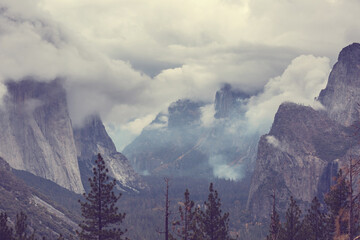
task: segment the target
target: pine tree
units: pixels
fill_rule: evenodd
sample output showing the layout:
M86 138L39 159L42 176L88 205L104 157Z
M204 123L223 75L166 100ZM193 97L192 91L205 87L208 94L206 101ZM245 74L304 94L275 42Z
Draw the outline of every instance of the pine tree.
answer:
M117 196L114 194L113 189L116 184L116 180L110 181L108 174L108 170L105 166L105 162L99 153L97 159L95 162L96 165L93 169L93 178L89 178L91 190L88 194L83 194L85 198L85 202L80 201L82 214L84 220L79 225L82 231L77 232L81 240L121 240L123 235L127 230L123 231L117 226L122 222L125 217L125 213L118 213L118 207L115 206L121 195Z
M8 219L8 217L6 213L5 212L0 214L0 240L12 240L13 238L13 229L7 225Z
M299 207L293 197L291 195L290 199L290 203L286 213L285 219L286 221L283 230L280 235L281 235L280 239L283 240L300 240L302 239L300 235L301 226L302 226L300 218L301 216L301 211Z
M347 215L348 207L348 199L350 191L349 190L349 184L346 180L341 169L340 169L335 179L335 184L331 188L329 192L325 196L325 202L329 209L329 232L337 238L348 234L348 213Z
M208 201L204 202L205 211L199 211L199 215L198 222L199 220L200 231L202 232L202 236L197 236L196 240L197 239L208 240L231 240L231 237L229 235L229 225L228 227L229 219L229 213L222 214L221 206L221 202L218 196L217 191L213 189L213 183L211 183L209 189Z
M15 230L15 240L35 240L35 235L34 231L31 235L28 236L27 231L28 226L27 219L27 215L23 212L22 211L16 215Z
M303 224L302 232L303 236L306 236L306 239L311 240L325 240L329 239L327 223L328 221L325 215L321 210L321 205L317 198L318 197L314 197L311 204L311 208L309 209L308 210L307 214L304 219Z
M194 203L190 198L190 194L188 190L187 188L184 194L184 201L180 207L179 205L179 208L180 220L173 222L173 226L175 230L175 235L181 239L179 240L197 240L196 235L198 231L196 217L197 212L194 208ZM172 240L178 239L177 238L171 235L170 238Z
M269 234L266 239L269 240L278 240L282 229L281 226L280 219L279 215L276 210L276 192L274 188L273 193L271 196L273 200L273 204L270 222L269 233Z

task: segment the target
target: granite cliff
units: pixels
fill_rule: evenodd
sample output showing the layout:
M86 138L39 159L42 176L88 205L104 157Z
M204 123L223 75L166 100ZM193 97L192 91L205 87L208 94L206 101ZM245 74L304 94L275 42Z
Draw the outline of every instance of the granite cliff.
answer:
M12 168L29 171L35 175L51 180L68 189L78 193L83 192L83 187L80 176L77 159L77 153L75 145L71 122L68 111L65 91L58 79L50 83L42 83L29 79L18 82L10 82L7 84L8 90L8 95L5 100L0 116L0 155L9 163Z
M75 128L74 131L75 143L77 151L77 157L79 161L80 172L86 190L89 187L87 183L88 178L92 176L93 161L97 156L99 152L106 163L109 170L109 174L117 180L121 187L135 190L139 190L145 188L145 185L137 174L130 165L128 160L124 155L117 151L113 142L107 133L105 128L99 116L89 116L86 120L84 124L81 128Z
M279 209L285 211L290 195L294 196L303 207L307 206L315 195L323 200L324 193L328 191L332 183L332 178L340 167L352 156L360 156L359 146L353 137L354 129L350 126L359 119L357 108L360 98L359 90L360 82L360 44L352 44L341 51L339 57L330 74L326 88L322 90L318 99L323 105L325 109L315 110L307 106L298 105L294 103L283 103L279 108L275 116L273 124L269 133L261 137L259 143L255 169L252 179L247 207L258 220L268 217L271 207L270 194L275 188L278 197Z
M62 85L62 81L58 79L50 82L40 82L33 79L26 79L18 82L8 81L7 86L8 92L0 109L0 154L14 169L27 171L35 175L52 181L65 188L77 193L83 193L89 174L84 173L91 173L93 156L98 153L102 154L113 176L123 185L133 188L142 188L142 184L138 176L133 170L124 156L116 151L114 144L108 135L99 117L90 117L86 123L79 129L74 130L69 113L66 92ZM80 172L79 164L88 166Z

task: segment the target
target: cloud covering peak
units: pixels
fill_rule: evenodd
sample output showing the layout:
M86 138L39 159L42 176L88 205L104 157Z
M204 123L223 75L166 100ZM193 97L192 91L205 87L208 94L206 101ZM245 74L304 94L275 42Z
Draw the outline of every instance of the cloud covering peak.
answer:
M203 0L195 1L136 0L132 1L104 0L87 1L83 0L64 1L50 0L0 0L0 97L6 93L3 83L9 80L18 81L29 76L40 81L49 81L59 78L65 79L65 86L68 93L71 116L75 125L79 125L88 114L100 113L106 124L122 128L126 125L136 126L140 129L128 128L130 132L138 133L151 115L155 115L177 99L187 98L209 102L213 100L214 94L225 81L251 95L261 92L271 92L277 81L274 77L280 75L293 59L301 55L328 56L327 64L334 63L338 51L347 44L359 40L360 22L355 20L360 8L360 2L355 0L322 0L318 1L302 0L287 1L277 0L271 2L263 0ZM298 91L319 87L317 82L312 83L309 79L308 86L296 88L291 82L287 89L298 96L306 93ZM267 108L266 104L259 104L268 97L264 96L255 98L253 103L261 114L261 106ZM315 57L307 60L320 65L320 71L326 71ZM280 77L288 79L293 77L290 70ZM275 99L286 98L284 93ZM270 78L272 86L266 85ZM310 79L316 77L310 76L301 76ZM113 133L122 134L115 129ZM300 64L292 62L296 67ZM317 74L315 70L310 74Z

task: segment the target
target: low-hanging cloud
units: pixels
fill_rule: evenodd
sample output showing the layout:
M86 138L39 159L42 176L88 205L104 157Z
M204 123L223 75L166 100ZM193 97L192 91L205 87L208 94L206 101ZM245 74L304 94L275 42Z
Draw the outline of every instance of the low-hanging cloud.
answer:
M229 180L240 180L244 177L243 166L241 165L232 166L228 163L225 160L222 155L214 155L209 158L209 163L212 167L214 176L218 178L221 178Z
M317 1L305 0L285 1L277 0L270 2L263 0L252 1L244 0L235 1L213 0L186 1L139 0L126 3L114 0L104 1L99 0L89 1L84 0L66 1L42 0L1 0L0 8L0 98L6 93L3 83L9 79L17 81L27 77L31 77L40 81L51 81L56 78L65 79L65 86L67 90L71 117L75 125L79 125L87 115L99 113L106 123L116 125L118 129L132 122L138 122L167 108L170 103L180 98L187 98L209 102L224 81L250 94L255 94L264 89L262 96L254 97L249 107L255 107L259 114L249 110L247 117L252 124L250 128L268 127L272 117L273 107L270 103L279 104L273 97L275 86L265 85L269 78L276 86L275 76L279 76L293 58L302 54L313 54L317 56L329 56L333 64L337 52L348 43L358 40L359 35L353 32L360 27L360 22L354 20L352 16L356 16L360 3L354 0L345 1L325 0ZM138 124L136 133L141 131L142 125ZM287 99L296 103L298 99Z
M311 106L317 109L322 107L320 103L315 99L319 94L320 90L326 86L327 80L330 70L329 59L325 57L315 57L311 55L303 55L294 59L281 76L270 79L268 83L265 86L263 92L251 98L247 106L248 109L245 115L246 116L247 126L249 131L257 131L261 133L266 133L269 129L273 121L276 112L280 104L287 101Z

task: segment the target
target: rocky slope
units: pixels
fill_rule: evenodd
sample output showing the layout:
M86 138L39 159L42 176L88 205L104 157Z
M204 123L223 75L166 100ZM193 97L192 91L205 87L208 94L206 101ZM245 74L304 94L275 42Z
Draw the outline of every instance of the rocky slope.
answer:
M123 188L128 188L136 190L144 189L146 187L136 172L133 169L124 155L116 151L116 147L111 139L108 135L102 122L99 116L90 116L81 128L74 129L74 134L81 175L85 188L87 188L88 178L92 176L92 170L94 162L93 160L96 158L98 153L100 153L107 165L110 175L117 179Z
M170 105L168 109L168 114L161 113L156 118L149 126L145 128L139 137L138 137L129 145L123 151L137 171L143 174L183 176L195 176L208 178L217 177L224 178L239 179L245 175L247 171L251 171L254 165L258 136L244 136L239 128L242 111L242 107L248 96L238 91L232 89L230 85L226 85L216 93L214 105L211 106L189 100L180 100ZM205 110L210 107L215 108L215 113L211 117L214 121L209 125L205 125L203 121L203 115Z
M290 195L293 195L303 207L308 204L315 195L321 199L332 183L332 178L336 173L338 168L348 161L350 156L360 156L359 147L355 138L349 136L354 135L354 130L351 126L358 118L357 104L360 100L360 95L358 89L360 85L360 44L352 44L341 51L338 60L330 74L328 83L325 89L321 91L319 99L326 109L316 111L310 107L303 106L292 103L284 103L279 107L269 134L262 136L259 142L255 171L252 180L247 206L254 216L261 219L268 217L271 208L270 195L273 189L277 190L279 209L285 211Z
M16 214L22 211L28 215L30 229L35 229L36 237L50 239L57 239L60 233L69 240L70 236L74 236L77 225L69 212L60 207L43 195L33 189L28 187L24 182L16 177L12 172L12 170L7 162L0 158L0 212L6 211L10 218L10 222L15 222Z

